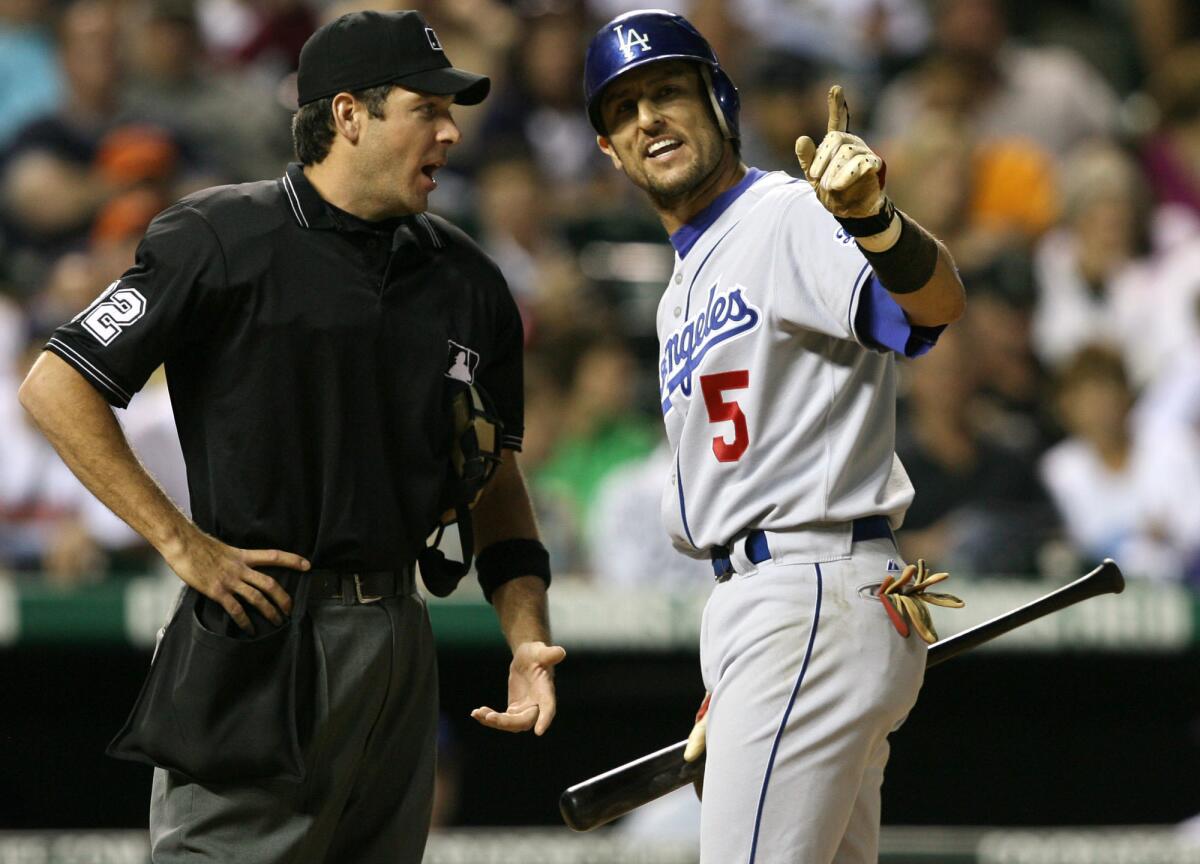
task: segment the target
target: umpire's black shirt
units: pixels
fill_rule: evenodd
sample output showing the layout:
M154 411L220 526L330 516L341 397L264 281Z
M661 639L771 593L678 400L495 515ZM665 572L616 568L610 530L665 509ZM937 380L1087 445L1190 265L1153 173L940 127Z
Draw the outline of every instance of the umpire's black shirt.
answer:
M77 369L113 404L121 408L163 362L187 468L193 518L200 528L239 548L280 548L306 556L318 569L392 569L412 562L436 521L448 439L443 400L447 379L473 379L490 394L505 425L504 446L519 450L523 432L521 320L501 274L474 242L447 221L425 214L377 223L365 222L325 203L295 163L280 180L214 188L191 195L160 214L148 228L131 269L51 339L46 347Z

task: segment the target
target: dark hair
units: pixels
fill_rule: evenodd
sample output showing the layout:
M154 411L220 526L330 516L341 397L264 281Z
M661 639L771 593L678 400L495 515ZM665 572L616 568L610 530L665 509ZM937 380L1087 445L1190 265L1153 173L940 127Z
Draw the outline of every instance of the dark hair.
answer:
M332 116L332 104L334 95L316 100L300 107L292 118L292 133L295 156L305 166L322 162L329 153L335 134L335 128ZM351 92L353 96L367 107L369 116L381 119L384 115L384 107L388 96L395 84L389 83L359 91Z
M1130 386L1123 357L1116 349L1100 344L1090 344L1083 347L1073 355L1057 376L1056 389L1058 394L1071 390L1084 383L1095 381L1111 383L1125 390L1129 390Z

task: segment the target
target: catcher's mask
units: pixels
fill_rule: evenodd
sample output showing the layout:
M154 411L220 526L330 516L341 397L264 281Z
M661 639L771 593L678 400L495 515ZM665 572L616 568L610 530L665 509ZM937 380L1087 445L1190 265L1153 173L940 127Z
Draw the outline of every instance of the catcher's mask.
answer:
M441 597L449 595L470 569L473 556L473 527L470 514L500 464L503 425L486 393L480 386L446 379L449 392L448 407L451 430L451 443L440 516L431 545L427 546L418 559L423 581L432 594ZM463 560L459 562L447 558L439 547L446 525L458 523Z

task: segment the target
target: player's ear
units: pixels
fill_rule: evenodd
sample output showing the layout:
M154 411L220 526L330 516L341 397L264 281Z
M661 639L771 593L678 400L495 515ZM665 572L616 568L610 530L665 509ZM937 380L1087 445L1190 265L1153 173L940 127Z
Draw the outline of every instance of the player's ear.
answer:
M339 92L332 100L331 112L336 132L351 142L356 144L361 132L361 117L363 106L349 92Z
M608 138L599 134L596 138L597 145L602 152L609 157L616 169L621 170L623 169L620 159Z

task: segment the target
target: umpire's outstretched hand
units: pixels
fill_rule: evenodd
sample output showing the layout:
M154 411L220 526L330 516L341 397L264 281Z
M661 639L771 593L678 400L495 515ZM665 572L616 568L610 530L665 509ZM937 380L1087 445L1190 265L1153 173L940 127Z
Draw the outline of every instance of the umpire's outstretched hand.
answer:
M283 624L283 616L291 614L292 600L280 584L269 576L253 568L257 566L284 567L303 571L310 569L310 563L299 555L278 550L246 550L232 547L198 530L183 543L180 551L167 558L167 563L183 581L222 607L242 630L254 634L253 626L241 602L249 602L266 618L276 625Z
M869 217L880 211L884 205L883 185L886 170L882 159L859 137L848 133L849 113L841 85L833 85L828 94L829 117L826 134L818 148L808 135L796 140L795 153L805 175L823 206L836 217L849 218Z
M470 715L483 725L503 731L522 732L532 728L539 737L549 728L556 712L556 700L554 684L554 667L565 659L566 653L562 647L537 641L521 643L516 649L510 666L508 684L508 707L503 713L486 706L474 709Z

